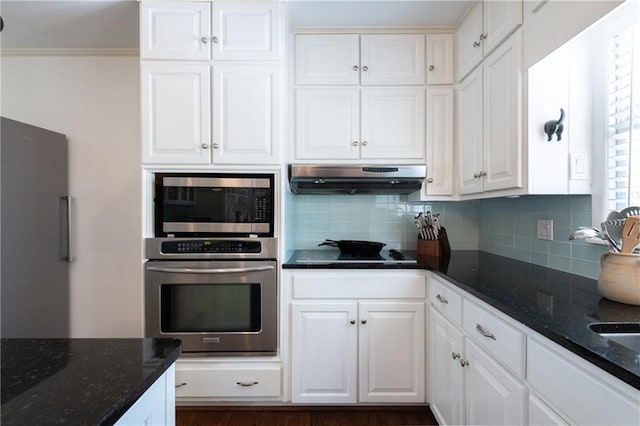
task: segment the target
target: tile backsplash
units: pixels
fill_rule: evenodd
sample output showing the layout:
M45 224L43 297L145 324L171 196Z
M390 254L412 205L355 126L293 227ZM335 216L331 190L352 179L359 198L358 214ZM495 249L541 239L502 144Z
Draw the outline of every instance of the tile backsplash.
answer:
M345 239L379 241L387 244L386 248L415 249L417 233L413 218L421 211L440 213L442 225L446 227L452 249L480 250L596 279L599 272L599 257L607 248L579 241L568 241L569 233L578 227L591 225L591 196L533 196L454 202L409 203L404 195L293 195L287 191L285 197L286 211L285 218L286 248L291 249L313 249L326 239ZM536 239L536 226L539 219L553 219L553 241Z

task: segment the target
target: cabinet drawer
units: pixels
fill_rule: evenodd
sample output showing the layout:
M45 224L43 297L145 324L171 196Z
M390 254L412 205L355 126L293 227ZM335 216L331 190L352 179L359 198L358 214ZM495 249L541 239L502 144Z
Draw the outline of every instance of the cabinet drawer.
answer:
M640 424L639 396L637 390L629 388L629 393L620 392L612 386L605 384L608 375L560 347L551 348L546 344L530 337L527 349L527 380L534 387L570 419L570 423L581 424L606 424L613 425Z
M393 272L387 273L380 271L359 271L355 273L351 271L340 270L336 271L301 273L292 274L292 281L293 297L297 299L302 298L314 299L341 298L401 298L426 299L426 280L423 272L411 272L401 273Z
M524 376L525 356L525 347L526 337L524 333L516 328L508 324L506 320L501 318L476 304L468 299L464 299L463 306L463 327L466 333L490 352L498 359L520 376Z
M232 397L236 398L249 397L279 397L281 393L281 365L255 367L251 366L234 367L236 366L206 365L198 363L193 365L187 364L178 365L176 369L176 397Z
M432 306L458 324L462 324L462 296L457 292L452 289L438 278L431 276L429 282L429 301Z

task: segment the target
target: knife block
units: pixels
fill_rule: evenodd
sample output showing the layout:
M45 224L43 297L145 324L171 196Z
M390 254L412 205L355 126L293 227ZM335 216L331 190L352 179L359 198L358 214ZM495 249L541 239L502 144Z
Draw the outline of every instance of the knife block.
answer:
M438 240L427 240L417 239L417 256L421 257L425 256L434 257L450 255L450 247L446 231L444 227L441 227L438 238Z

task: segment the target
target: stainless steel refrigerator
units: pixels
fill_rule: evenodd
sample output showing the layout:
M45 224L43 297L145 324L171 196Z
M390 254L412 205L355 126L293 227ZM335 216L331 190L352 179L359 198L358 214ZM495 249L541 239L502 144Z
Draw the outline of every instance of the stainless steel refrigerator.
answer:
M67 139L65 135L22 123L2 117L0 123L1 190L0 213L1 245L0 249L1 327L0 336L4 338L33 337L69 337L69 263L71 259L70 244L70 198L68 194L68 158Z

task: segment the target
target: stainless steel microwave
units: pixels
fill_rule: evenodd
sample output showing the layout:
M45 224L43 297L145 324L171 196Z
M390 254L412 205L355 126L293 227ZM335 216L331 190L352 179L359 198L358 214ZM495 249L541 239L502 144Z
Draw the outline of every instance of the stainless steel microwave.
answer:
M274 174L221 174L205 173L201 174L171 173L157 173L155 177L155 237L173 236L178 237L274 237Z

